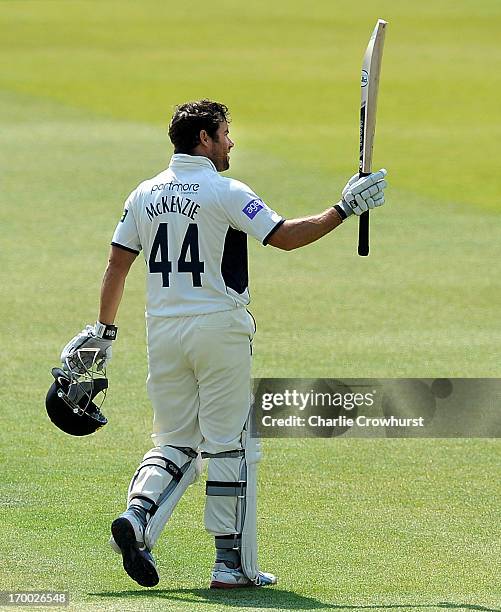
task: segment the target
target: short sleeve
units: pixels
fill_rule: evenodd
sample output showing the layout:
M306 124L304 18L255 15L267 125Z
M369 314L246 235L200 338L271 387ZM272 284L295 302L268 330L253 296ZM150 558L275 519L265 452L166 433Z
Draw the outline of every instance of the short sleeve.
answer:
M230 179L228 187L225 191L221 203L227 216L231 226L252 236L265 245L273 232L286 220L264 203L262 199L254 193L255 192L242 182Z
M124 208L123 214L114 232L111 244L118 247L134 253L139 254L141 248L141 244L134 215L133 206L135 195L135 191L133 191L126 200Z

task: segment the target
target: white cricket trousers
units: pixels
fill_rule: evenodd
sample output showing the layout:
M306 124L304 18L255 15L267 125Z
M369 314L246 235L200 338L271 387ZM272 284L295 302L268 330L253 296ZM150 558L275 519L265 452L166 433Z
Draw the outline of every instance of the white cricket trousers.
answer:
M233 450L241 447L241 435L250 410L251 344L255 329L254 319L245 308L237 308L232 310L189 317L165 317L147 316L148 372L147 387L154 413L152 438L156 446L168 445L196 449L211 453Z

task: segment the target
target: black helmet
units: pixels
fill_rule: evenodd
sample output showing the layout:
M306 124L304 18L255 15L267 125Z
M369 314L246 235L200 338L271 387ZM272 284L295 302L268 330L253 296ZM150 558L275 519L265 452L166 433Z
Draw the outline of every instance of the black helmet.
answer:
M46 410L51 421L61 430L71 435L78 436L83 436L91 434L106 424L107 420L93 400L98 393L103 392L108 388L108 380L105 376L98 378L80 379L60 368L53 368L51 372L55 380L48 392L46 398Z

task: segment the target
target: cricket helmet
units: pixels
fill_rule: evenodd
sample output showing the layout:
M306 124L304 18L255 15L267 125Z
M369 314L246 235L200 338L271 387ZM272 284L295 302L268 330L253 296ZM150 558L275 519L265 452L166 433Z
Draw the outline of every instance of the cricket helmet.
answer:
M107 419L100 410L103 401L108 387L108 379L103 375L97 378L94 372L88 372L83 376L76 376L73 372L69 372L59 368L53 368L51 371L54 381L47 394L45 403L48 416L57 427L66 433L75 436L84 436L93 433L107 423ZM99 405L95 403L94 398L103 391L103 399Z

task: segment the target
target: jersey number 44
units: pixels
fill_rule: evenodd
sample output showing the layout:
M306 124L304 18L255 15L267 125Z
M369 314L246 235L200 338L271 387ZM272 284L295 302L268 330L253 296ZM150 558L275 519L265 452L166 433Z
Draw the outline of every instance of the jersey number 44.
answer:
M201 287L202 283L201 274L204 273L204 262L200 261L199 248L198 227L196 223L190 223L183 240L177 264L177 272L191 274L193 287ZM157 232L153 241L148 262L149 273L160 273L162 276L162 287L169 287L169 277L173 270L173 263L169 258L168 223L160 223Z

